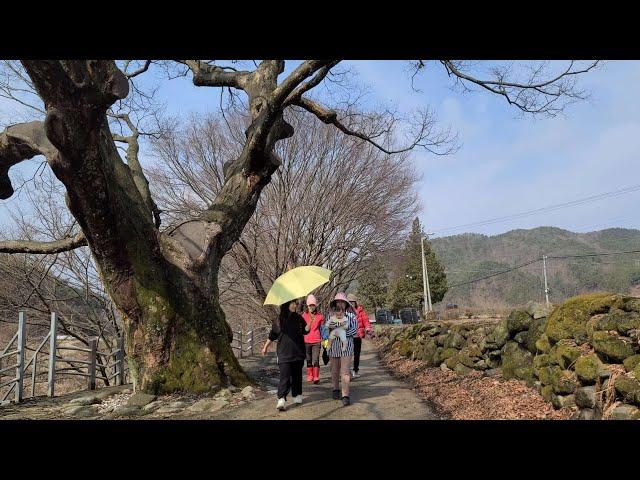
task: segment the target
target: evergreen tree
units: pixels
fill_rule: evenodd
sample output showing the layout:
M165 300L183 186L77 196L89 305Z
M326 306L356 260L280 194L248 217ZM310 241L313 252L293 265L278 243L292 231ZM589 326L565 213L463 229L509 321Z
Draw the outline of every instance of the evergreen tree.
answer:
M423 287L421 249L421 239L424 235L423 230L418 218L414 218L412 229L408 237L403 254L402 264L399 275L392 283L389 289L389 304L393 310L408 307L420 308L424 302ZM429 241L425 241L424 246L432 303L436 303L442 300L448 288L446 276L443 265L439 261L432 249Z
M357 293L358 299L366 310L373 310L384 307L386 303L388 294L388 280L386 270L378 257L372 257L367 266L362 272L358 278L358 282Z

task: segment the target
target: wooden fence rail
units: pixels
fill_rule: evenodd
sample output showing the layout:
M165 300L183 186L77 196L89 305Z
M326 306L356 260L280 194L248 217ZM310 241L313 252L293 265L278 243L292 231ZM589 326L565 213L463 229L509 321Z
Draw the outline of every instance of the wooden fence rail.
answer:
M238 358L242 358L246 356L252 356L260 351L261 344L265 341L268 336L270 328L265 326L263 327L256 327L246 332L238 331L234 331L234 336L232 346Z
M125 384L127 369L125 360L124 337L118 337L118 348L109 352L98 350L98 337L88 338L89 347L85 348L72 346L58 345L57 327L58 321L56 312L51 314L50 329L48 333L35 349L26 347L26 318L24 312L19 312L18 330L5 347L0 352L0 389L9 387L3 396L0 392L0 404L5 403L13 391L15 402L21 402L24 397L24 378L30 378L30 397L36 397L35 387L37 383L46 383L38 378L47 374L47 396L51 397L55 395L56 379L62 376L79 376L87 378L87 389L92 390L96 389L96 380L102 380L105 386L115 377L117 386ZM45 355L43 351L48 342L48 371L38 371L40 364L38 359ZM75 351L86 355L86 359L64 357L61 351ZM6 373L15 370L15 376L8 380L3 382ZM4 361L10 362L15 355L15 362L7 366L3 366ZM33 352L32 357L25 362L26 352ZM31 376L26 374L31 367ZM96 373L96 368L100 368L100 373Z

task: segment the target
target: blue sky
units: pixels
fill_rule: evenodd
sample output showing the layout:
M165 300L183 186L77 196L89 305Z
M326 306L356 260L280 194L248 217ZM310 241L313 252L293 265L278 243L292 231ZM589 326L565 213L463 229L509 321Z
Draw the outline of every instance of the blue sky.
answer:
M611 61L582 77L580 85L591 92L591 100L570 106L564 116L551 119L519 118L518 112L501 98L481 91L463 94L453 90L443 68L430 67L414 82L420 93L412 90L406 61L352 61L347 63L357 75L358 82L370 86L366 104L392 104L405 113L417 107L432 107L443 126L450 126L459 133L462 148L455 154L443 157L415 151L414 161L423 178L419 185L419 192L424 209L421 218L427 231L435 231L454 226L517 213L615 190L640 183L640 117L640 61ZM494 234L513 229L549 225L576 231L587 231L613 227L640 228L640 191L618 197L521 219L470 229L479 233ZM220 92L208 88L194 87L187 78L162 82L158 98L167 105L167 113L182 116L195 112L217 111ZM0 201L0 222L6 223L8 210L22 201L19 196L11 201ZM0 117L6 125L15 115L15 109L0 100ZM33 171L36 161L15 169L25 174ZM287 71L296 64L290 62Z

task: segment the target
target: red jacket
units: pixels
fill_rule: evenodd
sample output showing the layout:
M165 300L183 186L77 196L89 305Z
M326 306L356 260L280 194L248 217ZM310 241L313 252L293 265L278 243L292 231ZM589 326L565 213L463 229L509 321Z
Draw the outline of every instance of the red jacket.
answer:
M321 338L320 327L324 322L324 316L316 311L314 314L316 322L311 328L308 334L304 335L304 342L308 344L312 344L321 342ZM309 326L311 319L310 312L306 312L302 314L305 321Z
M365 338L365 334L366 330L370 330L371 327L368 316L364 309L361 305L358 305L356 309L357 319L358 323L358 327L357 336L360 338Z

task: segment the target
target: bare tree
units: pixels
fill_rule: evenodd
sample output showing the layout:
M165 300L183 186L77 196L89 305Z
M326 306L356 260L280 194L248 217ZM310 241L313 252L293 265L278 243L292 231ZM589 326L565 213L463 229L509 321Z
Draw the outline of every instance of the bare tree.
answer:
M137 166L127 164L120 158L107 116L115 103L126 98L139 75L129 78L113 60L23 60L21 65L45 107L45 121L9 126L0 136L0 198L7 199L13 192L7 170L18 162L43 154L55 175L65 185L67 205L82 231L77 237L68 236L51 242L19 241L0 244L0 252L12 253L25 252L55 253L87 243L111 298L124 316L130 365L135 388L153 392L181 390L202 391L221 383L242 384L249 381L229 348L232 335L219 304L218 274L222 259L236 241L255 210L261 193L283 161L276 151L277 143L294 135L294 127L283 118L286 109L296 106L345 133L389 153L418 147L437 152L443 137L430 138L429 115L418 115L410 131L415 135L405 144L396 144L394 133L398 126L392 117L377 124L364 123L350 110L333 108L309 94L330 77L337 60L306 60L280 79L286 63L281 60L264 60L249 68L198 60L178 60L181 73L192 75L194 85L243 92L246 96L248 125L240 154L224 165L224 186L203 212L172 229L160 232L144 184L136 182ZM514 91L544 96L540 82L531 85L515 84ZM566 75L550 79L552 83L562 82ZM560 96L571 94L563 89ZM531 111L544 112L542 107Z
M333 270L333 282L319 293L321 298L347 286L354 280L361 262L373 253L387 250L399 246L401 235L419 209L414 184L420 180L407 153L388 155L375 148L326 125L316 125L301 112L294 112L286 118L298 134L281 142L276 149L284 162L263 194L243 233L222 262L219 281L221 301L228 317L254 324L260 320L273 321L272 311L261 307L269 286L291 266L310 264L322 265ZM226 126L220 118L192 118L185 128L177 130L154 143L159 165L149 173L162 209L171 225L199 215L223 186L223 165L242 147L237 131L244 122L237 116L229 118Z

